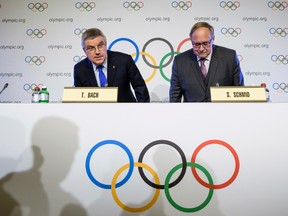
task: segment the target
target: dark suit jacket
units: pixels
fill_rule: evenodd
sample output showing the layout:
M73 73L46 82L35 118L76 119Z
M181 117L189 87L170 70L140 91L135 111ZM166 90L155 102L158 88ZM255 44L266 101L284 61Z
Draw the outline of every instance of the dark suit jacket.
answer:
M210 86L244 86L244 81L236 51L221 46L213 45L213 51L206 80L202 74L202 73L198 63L197 58L192 49L175 56L172 68L172 74L170 84L170 102L181 102L182 96L183 96L184 102L207 102L211 101Z
M134 62L131 56L123 53L111 51L107 51L108 59L107 81L109 87L118 87L118 102L149 102L150 100L149 93L144 80L140 72ZM98 86L93 68L92 63L87 57L74 66L74 86L77 87L98 87ZM130 84L131 84L134 90L135 97L131 89Z

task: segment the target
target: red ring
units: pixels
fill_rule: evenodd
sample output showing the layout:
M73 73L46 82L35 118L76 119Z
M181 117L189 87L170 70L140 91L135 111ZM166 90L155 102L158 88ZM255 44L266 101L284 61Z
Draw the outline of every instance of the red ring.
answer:
M235 162L235 169L230 179L229 179L225 182L224 183L215 185L216 184L211 184L207 183L201 179L197 173L196 169L195 167L191 167L192 172L196 180L202 185L207 188L214 189L221 189L228 186L229 185L235 180L239 172L240 164L239 158L235 150L227 143L223 141L219 140L208 140L199 145L195 150L191 158L191 162L194 163L195 163L197 154L198 154L201 149L208 145L213 144L217 144L222 145L225 147L229 150L230 150L234 158Z

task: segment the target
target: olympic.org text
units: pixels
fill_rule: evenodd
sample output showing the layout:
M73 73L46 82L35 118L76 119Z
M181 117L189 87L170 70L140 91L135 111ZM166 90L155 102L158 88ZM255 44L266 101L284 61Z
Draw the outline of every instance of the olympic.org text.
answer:
M56 73L52 72L54 73L49 72L45 75L47 75L47 77L71 77L71 73Z
M2 19L2 22L7 24L7 23L11 24L9 23L26 23L26 19L18 19L15 18L11 19Z
M23 74L21 73L0 73L0 77L17 77L22 78Z
M148 17L144 19L146 20L144 21L151 22L160 22L158 21L163 22L170 22L170 17Z
M260 21L267 22L267 17L243 17L243 21L245 21L250 22L248 21L252 22L256 22L258 21L262 22Z
M51 18L50 17L49 22L54 23L66 23L64 22L69 23L73 23L73 18Z
M194 17L194 21L200 22L201 20L201 22L214 21L218 22L219 21L219 17Z
M119 17L114 17L116 18L108 17L110 18L106 17L107 18L102 17L98 17L97 20L99 22L120 22L123 20Z
M254 48L264 48L268 49L269 48L269 44L244 44L244 48L249 48L247 49Z
M248 71L244 73L246 74L244 75L249 76L270 76L270 72L252 72Z
M24 46L22 45L1 45L0 48L0 50L7 50L5 49L10 50L16 50L14 49L20 50L24 50Z
M72 45L48 45L48 49L54 50L55 49L59 49L57 50L62 49L72 49Z

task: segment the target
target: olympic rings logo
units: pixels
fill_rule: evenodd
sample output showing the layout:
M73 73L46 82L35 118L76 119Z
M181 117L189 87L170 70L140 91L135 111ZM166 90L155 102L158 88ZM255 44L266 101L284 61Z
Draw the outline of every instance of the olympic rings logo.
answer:
M77 63L84 59L85 58L87 57L84 55L80 56L74 56L73 59L74 62Z
M281 63L285 65L287 65L288 61L288 55L284 56L285 55L278 55L280 56L274 55L272 55L271 58L271 60L277 64L281 64Z
M28 29L26 32L26 34L32 38L38 37L36 38L42 38L45 34L46 36L47 32L46 29L40 29L42 30L37 29L31 30L33 29Z
M220 7L224 8L225 10L229 10L229 9L234 11L240 7L240 2L236 1L233 3L232 1L228 1L228 2L223 1L221 2L220 3Z
M34 92L36 86L37 88L37 85L40 89L42 85L43 87L43 84L38 84L38 85L34 83L30 84L27 83L23 85L23 87L24 91L25 91L30 94Z
M82 34L87 30L86 28L82 29L77 28L77 29L74 30L74 34L81 38Z
M182 10L181 9L185 11L192 7L192 2L190 1L185 1L187 2L182 1L178 2L177 1L173 1L171 4L172 7L178 10Z
M35 3L30 3L28 4L28 8L34 12L38 12L36 11L42 12L46 9L48 8L48 4L46 2L44 3L37 3L33 4Z
M286 37L288 33L288 28L283 28L285 29L280 28L274 29L276 28L270 28L269 32L271 32L269 33L277 37L279 36L284 37Z
M25 62L29 64L30 65L34 65L34 64L38 66L39 66L43 63L45 62L45 57L43 56L39 56L41 57L36 56L30 57L32 56L28 56L25 58Z
M268 1L268 7L274 10L278 10L282 11L286 9L288 7L288 3L286 1L280 2L278 1L274 2L270 1L269 3Z
M138 11L142 8L144 7L144 3L140 1L138 3L134 2L136 1L128 2L127 1L123 3L123 7L130 11L132 10L137 11Z
M82 2L77 2L75 5L76 8L80 11L84 11L86 10L88 12L95 8L96 6L95 2L89 2L91 3L86 2L80 3Z
M149 77L145 79L145 82L148 82L152 80L156 74L156 70L159 69L160 73L164 80L165 80L170 83L170 78L169 78L164 74L163 69L164 68L168 66L173 60L174 56L180 53L180 50L183 44L187 42L190 42L190 38L187 38L180 42L180 43L177 48L177 51L174 51L174 49L171 43L167 40L163 38L153 38L147 41L144 45L141 52L140 51L138 45L132 40L128 38L119 38L115 40L109 45L108 50L111 50L114 45L119 42L124 41L131 43L134 47L135 49L135 53L130 54L134 59L135 64L138 60L140 55L142 55L143 60L147 65L153 69L152 73ZM169 53L165 54L163 58L160 61L159 65L157 65L157 63L154 57L150 54L146 52L146 50L149 44L156 41L164 42L169 47L170 51ZM147 57L151 60L152 64L147 60ZM164 64L164 61L169 57L168 61Z
M223 28L221 29L221 33L224 34L224 35L229 37L230 36L237 37L240 33L241 35L241 29L239 28L234 28L236 29L229 27L231 28L226 29L228 28Z
M90 180L97 186L104 189L110 189L114 200L119 207L130 212L142 212L152 207L158 199L161 189L164 190L168 202L176 209L183 212L196 212L206 207L212 198L214 189L221 189L226 187L233 183L239 173L240 165L239 157L236 152L232 147L232 146L225 142L220 140L209 140L204 142L197 147L193 153L189 162L186 161L185 155L181 148L173 142L166 140L157 140L144 147L140 154L137 162L135 162L131 152L125 144L115 140L104 140L93 146L87 155L85 165L87 174ZM210 173L200 164L196 163L196 159L199 152L206 147L214 144L222 146L228 149L233 155L235 162L235 168L231 177L226 182L219 184L214 184ZM129 162L118 169L118 170L114 175L110 184L105 184L97 180L92 173L90 163L92 156L96 150L105 145L115 145L125 151L129 158ZM190 207L183 207L174 201L170 193L169 189L177 185L183 178L186 172L186 167L190 167L194 178L203 186L209 190L208 195L204 202L198 206L189 208ZM131 207L124 204L118 197L116 189L124 185L129 180L133 173L134 167L138 167L138 170L141 177L146 184L155 189L155 192L150 202L144 206L140 207ZM174 148L179 154L183 162L175 166L170 170L165 179L164 184L160 184L159 178L156 172L150 166L143 162L146 152L151 148L158 145L164 145ZM151 173L154 179L154 182L150 181L143 172L143 168ZM117 182L117 180L121 173L128 168L126 176L121 181ZM196 170L197 169L203 172L208 180L208 183L199 176ZM171 178L177 170L181 170L179 176L174 181L170 182Z
M288 84L282 83L278 84L280 83L274 83L272 86L274 90L275 90L280 93L284 92L287 93L288 93Z

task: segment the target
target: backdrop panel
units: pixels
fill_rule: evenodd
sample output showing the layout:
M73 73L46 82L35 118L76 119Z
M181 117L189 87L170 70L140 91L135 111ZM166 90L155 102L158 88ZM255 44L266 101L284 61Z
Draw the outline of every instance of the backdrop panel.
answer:
M233 1L211 0L200 0L182 1L178 0L136 1L119 0L95 1L78 1L64 0L58 1L0 0L0 25L1 31L0 54L0 92L7 82L8 86L0 96L0 103L30 103L32 89L37 85L46 85L50 93L50 102L60 102L64 86L73 86L73 66L85 57L79 41L86 28L97 27L103 30L107 36L109 49L125 52L132 55L147 84L152 102L168 102L169 83L171 74L172 59L179 53L191 48L191 43L187 40L192 25L199 21L208 21L214 26L216 35L215 44L226 46L236 50L240 59L246 85L259 85L264 81L270 90L272 102L288 102L287 45L287 17L287 1L265 0L257 0L251 1L245 0Z

